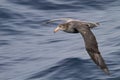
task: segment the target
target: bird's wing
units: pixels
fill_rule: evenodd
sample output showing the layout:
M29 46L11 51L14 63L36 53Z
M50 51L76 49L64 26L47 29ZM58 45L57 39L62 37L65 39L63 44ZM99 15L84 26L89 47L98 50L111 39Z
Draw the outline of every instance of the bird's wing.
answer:
M82 36L84 39L86 49L92 60L106 73L109 74L109 71L101 55L99 51L98 46L96 39L94 35L88 26L84 26L83 24L83 27L79 28L78 26L77 30L82 34Z
M46 22L47 24L53 22L62 20L61 21L69 22L75 20L71 18L59 18L57 19L53 19Z

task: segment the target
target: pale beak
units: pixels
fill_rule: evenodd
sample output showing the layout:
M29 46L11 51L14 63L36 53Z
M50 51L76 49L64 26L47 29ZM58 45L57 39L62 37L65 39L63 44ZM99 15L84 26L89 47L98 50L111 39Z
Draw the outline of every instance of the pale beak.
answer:
M58 32L60 29L60 27L58 27L54 29L54 33Z

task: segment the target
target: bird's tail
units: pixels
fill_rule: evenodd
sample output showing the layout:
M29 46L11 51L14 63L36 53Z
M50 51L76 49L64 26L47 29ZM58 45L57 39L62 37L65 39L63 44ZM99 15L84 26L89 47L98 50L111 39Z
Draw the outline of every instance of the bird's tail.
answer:
M95 23L91 22L89 22L84 24L87 24L88 27L91 28L91 29L96 27L100 25L100 23L98 22Z
M109 75L110 74L106 64L105 63L100 53L93 53L95 54L91 53L93 54L89 54L94 62L107 74Z

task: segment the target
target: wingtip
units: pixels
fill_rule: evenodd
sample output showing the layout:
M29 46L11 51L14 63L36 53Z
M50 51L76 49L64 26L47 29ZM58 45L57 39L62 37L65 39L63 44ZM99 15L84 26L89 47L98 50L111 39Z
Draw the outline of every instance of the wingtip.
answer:
M106 68L102 70L108 75L110 75L110 73L108 69Z
M100 23L98 22L95 23L98 25L100 25Z

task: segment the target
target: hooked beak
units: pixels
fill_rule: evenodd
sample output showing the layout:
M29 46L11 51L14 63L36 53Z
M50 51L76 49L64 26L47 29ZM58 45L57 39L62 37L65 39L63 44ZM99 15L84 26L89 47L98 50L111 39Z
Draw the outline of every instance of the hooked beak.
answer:
M54 33L58 32L60 29L60 27L58 27L54 29Z

